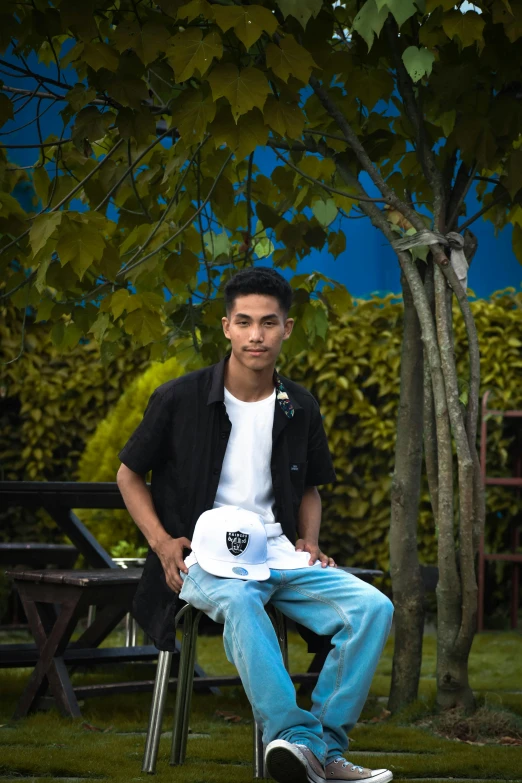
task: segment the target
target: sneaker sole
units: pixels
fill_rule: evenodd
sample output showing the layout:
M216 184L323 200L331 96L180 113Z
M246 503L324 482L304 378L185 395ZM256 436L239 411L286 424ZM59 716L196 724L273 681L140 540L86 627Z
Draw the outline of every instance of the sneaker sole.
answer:
M386 771L378 775L371 777L356 779L348 780L345 778L328 778L328 783L388 783L393 780L393 773L387 769Z
M266 757L266 766L271 777L279 783L325 783L325 779L317 775L310 769L304 756L302 756L302 762L297 753L283 746L276 746L268 751Z

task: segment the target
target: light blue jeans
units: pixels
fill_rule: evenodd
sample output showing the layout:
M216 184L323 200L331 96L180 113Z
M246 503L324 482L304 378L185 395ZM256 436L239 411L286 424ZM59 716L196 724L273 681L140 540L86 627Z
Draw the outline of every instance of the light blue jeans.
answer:
M236 666L257 722L262 726L265 745L277 738L308 746L323 765L344 754L348 746L348 733L358 719L364 705L379 658L391 627L393 606L389 599L375 588L352 575L333 567L310 566L293 570L271 570L267 581L244 580L213 576L194 563L187 574L181 573L183 584L180 597L224 626L224 645L227 658ZM298 708L295 688L285 668L274 627L264 607L269 601L286 616L319 634L331 636L333 644L312 694L311 712Z

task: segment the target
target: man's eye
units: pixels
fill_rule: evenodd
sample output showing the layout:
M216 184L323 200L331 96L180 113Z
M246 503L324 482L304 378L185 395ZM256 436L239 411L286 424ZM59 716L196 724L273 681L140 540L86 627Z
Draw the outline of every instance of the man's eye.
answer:
M275 322L265 322L265 325L270 326L274 326L275 324Z

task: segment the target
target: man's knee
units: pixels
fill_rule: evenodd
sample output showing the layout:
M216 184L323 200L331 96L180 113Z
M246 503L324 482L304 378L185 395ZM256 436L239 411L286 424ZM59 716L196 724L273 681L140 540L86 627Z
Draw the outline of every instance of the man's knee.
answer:
M375 592L372 598L372 609L376 616L377 616L383 620L391 623L394 611L394 606L391 600L384 594L375 588Z

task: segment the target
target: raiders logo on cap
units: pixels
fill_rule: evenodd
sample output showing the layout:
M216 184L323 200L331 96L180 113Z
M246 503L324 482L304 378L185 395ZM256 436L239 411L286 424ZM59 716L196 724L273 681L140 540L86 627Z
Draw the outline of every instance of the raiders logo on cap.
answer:
M248 545L250 536L248 534L238 531L226 533L226 541L227 547L230 553L235 556L239 556L245 552Z

